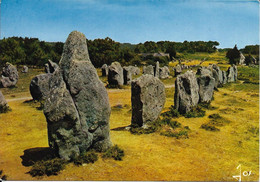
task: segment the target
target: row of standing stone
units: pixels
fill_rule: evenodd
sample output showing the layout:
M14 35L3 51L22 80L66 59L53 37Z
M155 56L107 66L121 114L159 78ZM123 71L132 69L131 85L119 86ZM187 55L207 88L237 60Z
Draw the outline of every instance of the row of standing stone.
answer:
M103 76L107 76L109 85L119 86L126 85L130 85L132 80L132 76L135 75L139 75L140 73L140 69L136 66L126 66L122 67L119 62L114 62L109 66L106 64L105 64L101 67L102 75ZM156 77L161 79L165 79L169 77L169 73L170 73L169 69L167 66L161 67L159 67L159 62L157 62L155 67L151 65L143 67L143 74L147 74L152 75Z
M213 97L214 90L220 87L229 82L233 82L237 80L237 67L234 65L228 68L227 72L223 71L215 64L205 67L199 67L196 74L191 70L177 76L175 84L174 107L182 114L189 112L192 108L197 106L200 103L210 103ZM164 106L165 102L165 87L163 83L157 78L150 74L146 74L132 81L131 88L132 117L131 124L137 126L142 127L146 127L149 123L157 120Z

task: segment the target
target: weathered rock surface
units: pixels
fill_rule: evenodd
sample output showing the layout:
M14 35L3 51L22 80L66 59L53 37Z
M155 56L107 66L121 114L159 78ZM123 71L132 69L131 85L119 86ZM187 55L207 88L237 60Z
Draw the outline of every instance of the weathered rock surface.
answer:
M131 83L132 79L132 71L130 67L125 67L127 66L123 67L123 73L124 81L124 85L129 85Z
M107 76L108 74L108 68L107 64L103 64L101 68L102 74L102 76Z
M166 66L159 68L159 78L161 79L165 79L169 77L169 70L167 66Z
M217 87L219 87L223 85L223 79L222 70L215 64L212 65L212 69L214 69L217 73L218 78L218 82Z
M18 72L16 68L16 67L11 64L7 62L3 68L2 75L2 77L0 81L0 86L6 88L6 87L10 87L15 86L19 78Z
M109 85L122 86L124 84L123 69L120 64L119 62L114 62L109 66L108 75L108 81Z
M131 86L131 91L132 113L132 125L137 125L140 127L144 126L143 127L147 126L148 123L156 120L159 116L164 106L165 102L165 88L163 83L157 78L152 75L146 74L132 81Z
M198 83L199 87L199 102L203 102L208 103L211 101L213 96L215 83L215 79L211 76L207 74L206 75L202 75L197 78Z
M245 63L245 57L240 51L240 56L239 63L240 65L244 65Z
M144 66L143 69L143 74L147 74L155 76L154 75L154 69L152 65L147 65L149 66Z
M27 73L28 71L28 67L24 65L21 72L23 73Z
M226 71L222 71L223 79L223 84L226 84L227 82L227 75Z
M180 65L178 64L174 69L175 77L181 74L182 73L182 69Z
M7 102L4 97L4 96L0 90L0 113L2 113L6 112L9 108L9 106Z
M154 76L158 78L159 78L159 72L160 68L159 63L157 60L154 70Z
M45 72L48 73L52 73L59 67L58 64L55 63L50 60L47 61L49 62L45 64Z
M227 82L235 82L237 78L237 70L236 66L231 66L228 68L227 75Z
M100 81L96 71L89 58L86 37L81 32L73 31L68 37L64 46L62 57L60 61L60 66L51 76L49 83L50 89L50 93L48 97L45 101L44 110L48 125L48 134L50 147L54 148L58 155L62 158L68 160L92 148L99 151L108 149L112 144L110 140L109 129L109 119L111 110L110 107L107 92L102 82Z
M211 69L209 69L205 67L199 67L197 70L196 75L208 75L212 76L213 75Z
M196 76L192 71L188 71L185 73L177 76L175 83L175 87L174 104L176 109L182 114L184 114L191 110L191 108L197 106L197 105L199 101L199 87L197 81Z
M49 80L51 76L51 74L49 73L45 74L41 74L34 77L31 81L30 86L30 90L31 96L32 96L34 100L41 100L47 98L45 97L49 95Z
M234 73L234 80L237 81L238 74L237 67L236 65L233 65Z

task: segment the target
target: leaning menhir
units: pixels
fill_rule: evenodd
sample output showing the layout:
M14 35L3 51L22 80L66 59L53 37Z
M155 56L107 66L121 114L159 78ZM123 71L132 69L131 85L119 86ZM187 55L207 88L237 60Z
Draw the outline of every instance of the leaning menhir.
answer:
M60 61L60 68L54 71L49 81L50 91L48 98L45 100L44 109L44 113L47 121L49 144L51 148L54 148L58 155L62 158L68 160L92 148L99 151L105 150L111 146L109 130L109 120L111 109L109 103L107 92L102 82L100 81L96 71L89 58L88 50L85 35L77 31L73 31L68 37L64 46L62 57Z
M114 62L109 66L108 73L108 81L109 85L122 86L124 83L123 73L123 69L120 64L119 62Z
M140 127L146 127L149 122L152 122L156 120L159 116L164 106L165 102L165 88L163 83L157 78L152 75L142 75L142 76L136 79L131 82L131 92L132 114L132 119L131 123L136 126L136 125Z
M3 88L15 86L19 78L18 72L15 66L8 62L7 62L3 68L1 80L0 78L0 87L5 87Z
M175 83L175 88L174 103L175 107L181 114L185 114L186 113L192 109L192 107L197 106L197 105L199 101L199 87L197 81L196 76L192 71L188 71L185 73L177 76Z
M9 108L8 104L3 95L1 91L0 92L0 113L4 113L8 111L9 109Z

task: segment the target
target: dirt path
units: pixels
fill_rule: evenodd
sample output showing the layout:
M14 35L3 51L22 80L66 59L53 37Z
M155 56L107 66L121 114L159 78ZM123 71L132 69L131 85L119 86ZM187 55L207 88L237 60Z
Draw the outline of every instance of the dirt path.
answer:
M7 102L11 102L23 100L30 100L33 98L31 97L20 97L22 98L7 99L6 100ZM130 88L128 89L109 89L108 91L109 93L122 92L129 90L130 90ZM174 87L174 85L165 85L165 88L169 88Z

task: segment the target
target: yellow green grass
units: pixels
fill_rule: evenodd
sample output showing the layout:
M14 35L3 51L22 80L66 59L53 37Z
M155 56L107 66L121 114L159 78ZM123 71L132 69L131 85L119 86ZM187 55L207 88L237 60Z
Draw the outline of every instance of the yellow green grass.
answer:
M219 89L219 91L214 93L214 99L211 104L218 109L212 110L206 110L206 116L202 118L186 118L182 117L175 119L184 126L188 126L191 130L188 139L179 139L163 136L158 133L154 133L146 135L134 135L121 128L131 124L131 96L130 89L108 89L109 98L112 109L110 120L111 138L112 142L124 150L125 156L122 161L116 161L112 159L104 159L100 157L96 163L78 167L70 163L58 176L44 176L40 178L34 178L27 174L31 167L27 167L22 165L24 151L30 149L48 147L47 130L47 126L43 111L36 109L37 104L23 103L24 100L8 102L13 111L4 114L0 114L0 124L2 128L0 132L1 149L0 150L0 169L3 169L9 180L119 180L165 180L178 181L182 180L187 181L236 181L232 176L239 174L239 172L236 168L240 163L242 166L242 171L253 171L249 177L242 177L242 181L257 181L259 176L259 149L259 137L256 131L258 130L259 112L258 89L256 88L249 90L243 88L244 83L238 82ZM218 113L232 122L220 128L220 132L211 132L200 128L201 125L209 121L208 115ZM173 104L174 87L166 88L167 97L164 111ZM20 94L5 92L7 98L13 98L9 95L15 94ZM121 109L112 107L120 104L124 107ZM24 95L29 95L28 91L25 91Z

